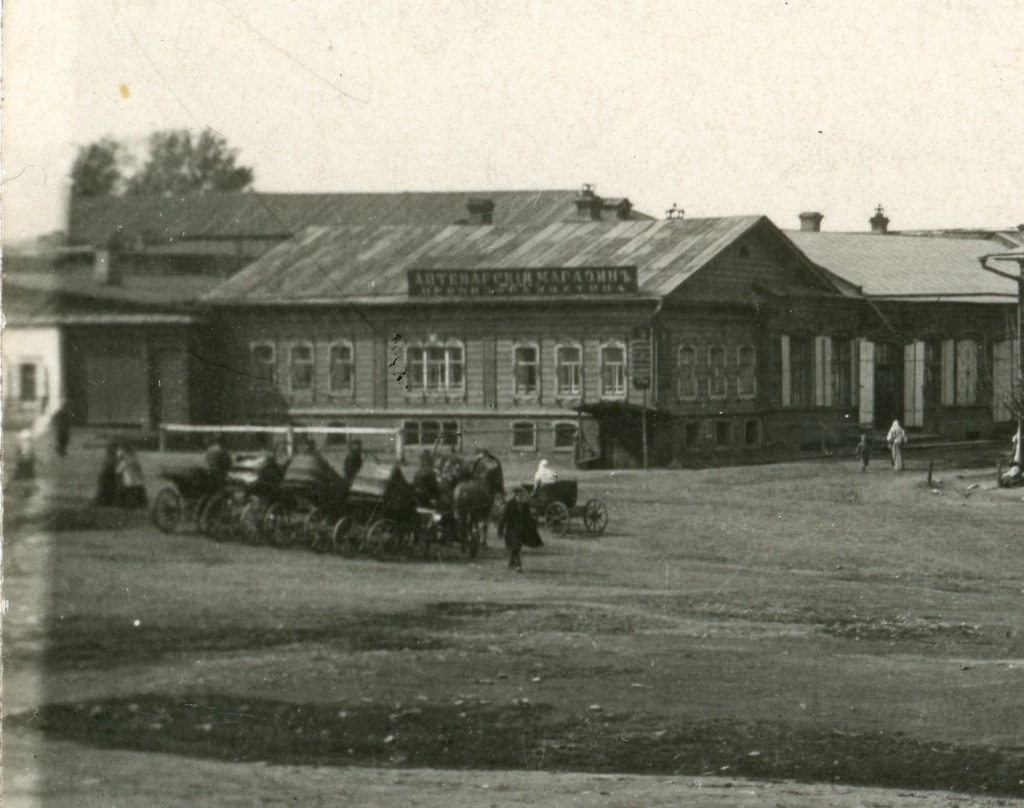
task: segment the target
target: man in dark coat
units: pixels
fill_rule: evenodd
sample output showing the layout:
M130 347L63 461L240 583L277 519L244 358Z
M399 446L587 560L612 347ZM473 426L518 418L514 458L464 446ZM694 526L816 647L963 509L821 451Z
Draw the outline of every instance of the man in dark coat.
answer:
M66 457L71 431L71 415L67 401L62 401L60 405L53 415L51 421L54 431L56 450L59 457Z
M503 509L498 525L498 532L503 538L506 547L509 551L508 567L521 574L522 568L520 553L522 546L537 547L543 546L529 503L528 491L521 486L515 489L514 497Z
M424 451L421 457L420 467L415 473L412 484L416 494L418 506L424 508L437 508L440 495L440 490L436 473L433 464L432 452Z
M216 434L211 439L208 445L205 455L205 460L208 468L220 475L226 475L231 470L233 461L230 453L225 449L222 435Z
M343 462L343 476L350 484L361 468L363 463L362 450L362 444L360 440L356 439L351 441L349 450Z

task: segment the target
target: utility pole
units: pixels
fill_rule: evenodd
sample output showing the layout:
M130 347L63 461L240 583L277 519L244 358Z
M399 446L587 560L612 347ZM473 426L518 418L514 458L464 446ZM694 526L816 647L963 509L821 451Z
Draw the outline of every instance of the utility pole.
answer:
M1017 440L1015 462L1018 467L1024 466L1024 249L1012 252L986 255L978 259L983 269L1016 282L1018 287L1017 304L1017 365L1016 370L1017 384L1016 395L1017 417ZM1018 264L1020 274L1016 275L992 267L987 264L988 260L1013 261Z

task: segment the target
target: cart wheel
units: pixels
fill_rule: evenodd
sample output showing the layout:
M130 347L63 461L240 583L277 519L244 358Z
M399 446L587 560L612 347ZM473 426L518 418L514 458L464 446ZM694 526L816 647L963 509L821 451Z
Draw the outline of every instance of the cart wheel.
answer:
M260 544L264 542L263 525L266 510L264 504L261 500L253 498L249 500L245 505L239 518L241 538L247 543L254 544Z
M393 539L393 527L389 520L382 519L375 522L370 526L365 539L365 548L375 559L382 560L390 546Z
M333 533L329 530L326 515L318 508L314 508L305 518L302 529L302 537L305 544L319 554L327 553L331 548Z
M599 534L603 533L607 525L608 519L608 513L607 508L602 501L595 497L590 499L586 504L584 508L583 519L586 530L590 533Z
M168 485L161 488L154 497L151 509L151 517L154 524L161 532L170 533L176 529L182 520L184 513L184 504L178 491L174 486Z
M546 527L556 536L564 536L568 531L570 516L568 509L562 502L552 502L546 508L544 514Z
M227 497L224 493L218 493L209 498L198 513L198 526L201 534L219 541L227 539L230 533L230 504Z
M283 503L274 503L268 509L264 519L264 532L273 546L280 547L286 547L292 545L295 540L295 531L292 524L292 515L288 507Z
M352 557L356 552L358 547L353 530L353 524L351 518L347 517L342 517L334 524L331 536L333 548L341 553L344 557Z

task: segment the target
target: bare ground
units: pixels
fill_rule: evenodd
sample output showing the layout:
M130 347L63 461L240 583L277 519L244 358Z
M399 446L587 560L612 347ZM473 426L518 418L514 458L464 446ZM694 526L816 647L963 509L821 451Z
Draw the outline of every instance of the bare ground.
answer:
M10 521L5 546L4 804L39 805L182 804L294 804L606 804L937 805L1004 804L1024 797L1024 645L1022 634L1021 492L992 490L988 474L951 469L929 490L919 467L899 477L880 467L861 477L847 464L823 462L756 469L604 474L581 476L581 492L604 497L613 515L607 534L595 539L575 530L526 558L527 574L511 575L494 549L474 563L451 556L445 563L379 563L158 534L139 517L81 511L72 500L89 485L80 472L50 490L49 502L66 501L63 529L38 531L39 517Z

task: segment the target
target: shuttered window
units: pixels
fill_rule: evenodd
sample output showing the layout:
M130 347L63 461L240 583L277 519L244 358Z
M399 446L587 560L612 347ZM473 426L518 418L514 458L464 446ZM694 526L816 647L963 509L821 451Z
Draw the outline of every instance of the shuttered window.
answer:
M697 396L696 355L696 350L690 346L683 346L678 349L677 370L677 389L679 398L685 400L694 400Z
M267 342L252 343L250 350L251 368L252 377L269 385L274 385L276 381L276 353L274 344Z
M756 396L756 353L753 346L741 346L738 350L738 374L737 389L739 398L750 398Z
M513 349L513 365L514 395L519 398L536 398L539 391L539 384L540 350L536 343L516 344Z
M314 370L314 354L312 344L298 343L291 345L289 353L289 379L290 389L294 392L308 392L313 390Z
M561 345L556 348L556 364L557 396L562 397L578 397L582 391L582 348L577 344L572 345Z
M331 344L329 348L329 391L334 394L351 394L354 387L354 377L353 348L352 344L346 341L340 341Z
M600 353L601 369L601 397L606 398L624 398L626 393L626 349L624 343L615 341L602 345Z
M464 390L464 351L461 342L453 341L445 344L437 343L425 345L410 345L406 351L406 383L408 391L421 391L425 393L461 394Z

